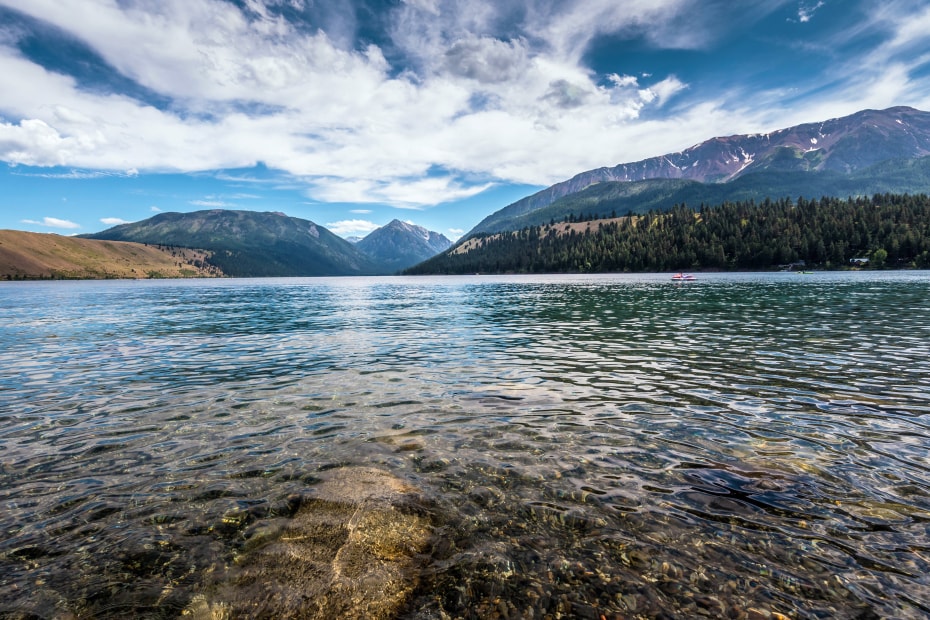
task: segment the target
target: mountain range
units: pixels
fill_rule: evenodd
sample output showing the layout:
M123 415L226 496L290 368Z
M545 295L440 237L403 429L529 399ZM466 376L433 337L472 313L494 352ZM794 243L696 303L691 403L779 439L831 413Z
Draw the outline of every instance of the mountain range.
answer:
M209 252L209 263L226 275L235 277L381 275L395 273L422 261L451 246L451 242L440 234L396 220L374 231L354 245L313 222L279 213L212 209L187 213L162 213L143 221L118 225L98 233L80 236L87 239L132 242L162 246L196 248Z
M351 244L324 228L310 221L289 217L281 213L213 209L186 213L162 213L143 221L119 225L95 234L81 235L85 238L204 249L213 252L210 261L227 275L241 277L351 275L370 275L379 272L376 264Z
M187 213L162 213L143 221L121 225L83 237L93 240L121 241L202 251L187 264L205 263L212 274L242 277L376 275L397 273L440 253L480 251L481 244L468 245L474 238L569 220L574 221L667 211L680 204L697 209L737 201L757 204L767 199L863 196L882 193L921 194L930 190L930 113L904 106L883 110L865 110L845 117L801 125L763 134L748 134L713 138L680 152L583 172L505 207L485 218L455 245L440 234L396 220L352 244L315 223L276 212L210 210ZM81 260L74 273L111 274ZM164 273L141 265L135 273ZM23 241L24 248L39 246Z
M653 209L662 211L685 202L715 204L727 201L804 195L808 197L862 195L885 191L900 193L926 191L930 184L930 127L930 113L907 107L895 107L884 110L865 110L845 117L800 125L768 133L716 137L682 151L630 163L586 171L518 201L486 217L463 238L480 233L494 233L557 220L569 215L643 213Z

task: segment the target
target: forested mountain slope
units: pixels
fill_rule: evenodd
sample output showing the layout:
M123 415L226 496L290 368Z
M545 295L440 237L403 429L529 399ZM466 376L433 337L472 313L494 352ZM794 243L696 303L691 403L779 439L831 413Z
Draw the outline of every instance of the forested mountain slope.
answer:
M411 274L523 273L544 272L653 272L673 270L768 270L795 264L824 268L847 268L853 259L868 259L870 267L930 268L930 197L924 194L914 196L885 194L867 198L825 198L818 200L790 199L736 202L696 210L683 206L662 212L604 220L570 221L527 227L519 231L479 235L407 271Z

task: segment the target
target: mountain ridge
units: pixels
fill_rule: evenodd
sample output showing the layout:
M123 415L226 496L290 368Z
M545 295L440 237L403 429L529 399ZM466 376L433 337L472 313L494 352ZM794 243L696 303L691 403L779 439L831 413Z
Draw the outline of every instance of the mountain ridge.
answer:
M604 181L558 199L547 206L509 219L508 224L511 230L563 220L567 217L574 219L614 215L641 214L651 211L663 211L676 204L713 206L726 202L753 200L759 202L772 197L788 197L857 196L887 193L922 193L930 189L930 156L914 159L896 159L884 161L846 176L834 171L805 172L769 170L753 172L727 183L704 183L682 179L651 179L633 182Z
M398 272L435 255L451 246L452 242L441 234L396 219L354 243L344 239L312 221L291 217L281 212L269 212L210 209L185 213L162 213L142 221L118 225L101 232L78 236L85 239L119 241L200 249L209 252L209 263L226 275L236 277L263 277L385 275Z
M79 236L88 239L101 239L198 248L213 252L210 261L228 275L237 277L374 275L380 271L377 265L350 243L311 221L287 216L282 213L212 209L185 213L162 213L140 222L119 225L97 233Z
M881 110L865 110L843 117L803 124L767 133L743 134L711 138L684 150L638 161L585 171L513 203L486 217L464 236L507 229L507 221L546 207L557 200L584 190L599 183L610 182L632 183L657 179L692 181L708 184L728 184L748 174L767 171L836 173L846 175L894 158L916 158L930 156L930 113L903 106Z

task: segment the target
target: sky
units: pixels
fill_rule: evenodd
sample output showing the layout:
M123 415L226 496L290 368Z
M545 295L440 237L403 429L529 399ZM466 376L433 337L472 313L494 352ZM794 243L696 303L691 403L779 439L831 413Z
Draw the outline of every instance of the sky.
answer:
M221 208L280 212L315 222L342 236L362 236L396 218L456 238L501 207L586 170L676 152L715 136L760 132L903 104L930 111L930 0L353 0L0 0L0 228L69 235L95 232L165 212Z

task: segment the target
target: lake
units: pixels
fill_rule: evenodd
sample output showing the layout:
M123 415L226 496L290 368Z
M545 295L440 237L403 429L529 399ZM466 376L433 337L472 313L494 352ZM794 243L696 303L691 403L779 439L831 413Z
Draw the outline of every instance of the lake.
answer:
M229 589L240 558L265 523L287 521L296 498L311 496L330 472L361 466L386 472L423 493L434 538L400 618L930 618L930 272L700 274L697 282L671 282L668 274L639 275L60 282L0 282L0 618L173 618L192 614L192 602Z

